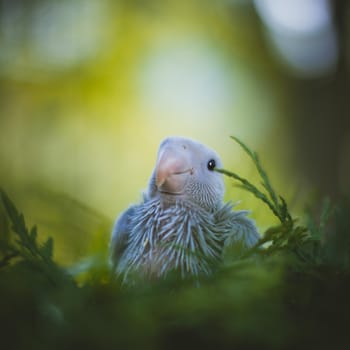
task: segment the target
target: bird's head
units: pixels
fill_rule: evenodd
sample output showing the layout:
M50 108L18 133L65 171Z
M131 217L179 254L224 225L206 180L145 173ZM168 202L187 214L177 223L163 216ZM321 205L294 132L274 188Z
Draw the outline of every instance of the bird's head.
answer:
M185 200L196 204L203 208L212 210L218 207L222 203L224 192L224 185L222 175L214 170L217 167L222 167L221 161L216 152L203 145L196 141L187 138L179 137L168 137L160 145L155 168L150 181L147 195L149 199L157 197L165 201L170 202L181 200Z

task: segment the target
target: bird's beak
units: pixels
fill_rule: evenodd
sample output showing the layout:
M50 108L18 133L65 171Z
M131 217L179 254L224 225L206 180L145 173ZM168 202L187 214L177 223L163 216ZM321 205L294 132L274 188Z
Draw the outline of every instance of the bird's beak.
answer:
M185 150L173 148L174 147L168 147L160 152L157 163L156 168L155 174L156 178L156 185L159 191L164 193L173 194L181 194L187 182L189 176L193 171L190 165L189 157Z

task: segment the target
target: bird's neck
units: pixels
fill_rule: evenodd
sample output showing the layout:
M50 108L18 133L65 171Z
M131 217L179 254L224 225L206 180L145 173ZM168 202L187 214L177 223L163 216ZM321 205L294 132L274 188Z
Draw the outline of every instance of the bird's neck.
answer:
M222 207L222 203L218 203L213 205L211 202L210 204L204 203L198 203L195 201L190 199L185 195L177 195L162 193L156 193L158 194L149 200L160 202L159 203L159 207L163 210L170 208L174 206L186 207L190 210L203 210L210 214L214 213Z

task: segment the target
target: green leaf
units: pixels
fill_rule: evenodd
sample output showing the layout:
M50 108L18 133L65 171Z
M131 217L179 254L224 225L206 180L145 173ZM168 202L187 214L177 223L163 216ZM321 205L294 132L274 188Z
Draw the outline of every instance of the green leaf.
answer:
M237 181L239 187L251 193L265 204L279 220L281 225L273 227L267 230L263 236L255 246L249 250L245 256L249 256L257 252L265 255L269 255L283 250L291 252L303 262L310 261L314 258L305 250L305 246L310 243L315 246L315 238L306 227L300 226L294 227L297 220L293 218L289 210L285 199L275 191L265 170L262 165L256 152L252 151L246 144L236 137L232 136L231 138L240 145L240 146L253 162L257 170L261 180L259 184L262 188L261 189L244 178L237 174L223 169L217 169L217 171ZM329 205L325 202L320 221L320 229L324 227L326 221L328 220L330 213ZM271 243L267 248L259 249L260 247L269 242Z
M239 139L237 137L231 136L231 138L239 144L245 152L249 155L258 171L258 172L261 177L263 181L262 183L264 187L267 191L273 203L275 208L278 206L278 198L275 192L272 187L269 179L266 172L262 166L260 162L259 158L256 152L254 152L245 144Z
M6 194L3 190L0 190L1 198L4 206L10 219L12 222L13 223L17 222L19 214L17 210L14 205Z
M262 201L267 205L277 218L280 218L279 214L276 210L273 204L264 193L260 191L257 187L252 184L247 180L232 172L228 171L224 169L216 169L216 171L234 179L241 183L239 187L251 193L256 197Z
M48 260L51 260L53 255L53 251L54 243L52 238L50 236L45 243L44 243L40 249L40 252L43 257Z
M32 266L44 273L50 282L54 284L63 277L65 278L62 270L56 265L52 259L53 253L53 240L51 237L47 239L45 243L40 247L37 241L37 229L35 225L29 232L26 226L25 220L23 214L20 214L13 203L9 198L4 191L1 191L1 197L8 216L12 225L13 232L17 235L17 239L14 241L14 245L11 252L5 256L2 262L3 266L7 265L8 261L15 256L19 256L24 262L28 262L30 266Z
M33 226L30 232L30 239L33 241L31 242L36 242L37 236L37 227L35 226Z

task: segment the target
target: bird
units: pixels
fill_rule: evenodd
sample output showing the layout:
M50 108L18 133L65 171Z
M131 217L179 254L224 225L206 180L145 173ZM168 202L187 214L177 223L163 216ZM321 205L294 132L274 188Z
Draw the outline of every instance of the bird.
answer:
M224 203L225 188L222 174L215 170L222 168L221 159L215 151L195 140L178 136L164 138L159 147L155 167L151 175L147 188L144 192L140 203L132 205L117 217L112 232L110 242L110 261L113 272L117 275L123 275L125 281L135 274L148 279L158 279L167 276L170 271L178 271L181 277L207 275L212 274L216 265L220 262L227 247L240 243L245 248L250 248L258 242L260 236L254 221L247 217L248 210L233 210L234 205L230 202Z

